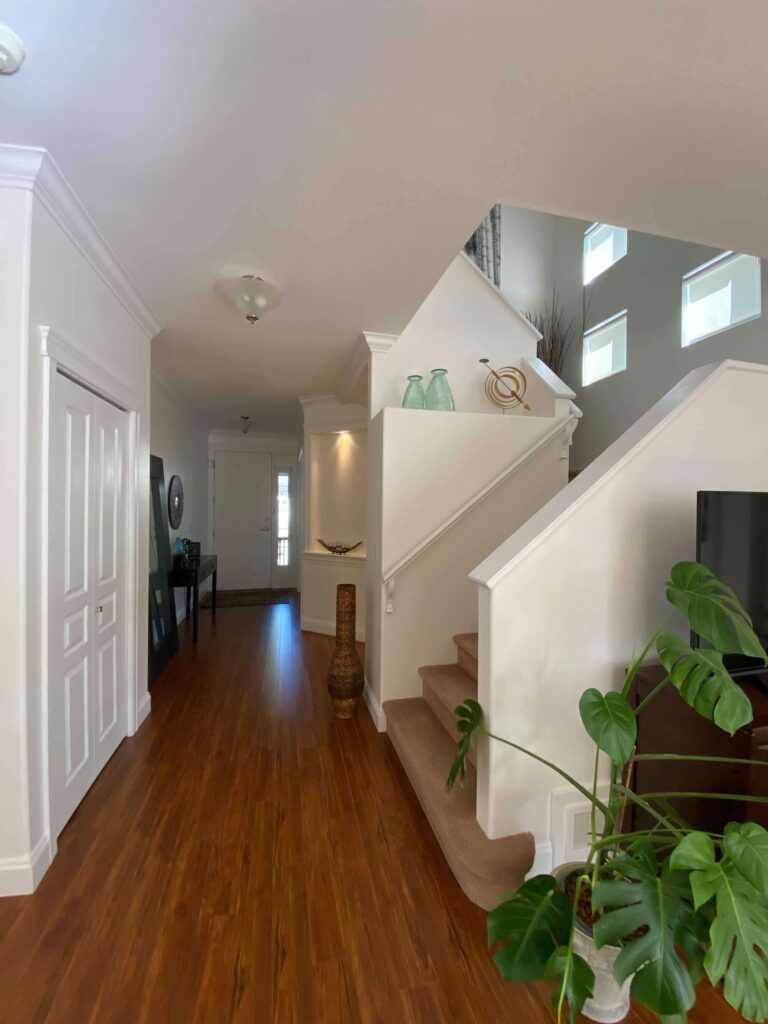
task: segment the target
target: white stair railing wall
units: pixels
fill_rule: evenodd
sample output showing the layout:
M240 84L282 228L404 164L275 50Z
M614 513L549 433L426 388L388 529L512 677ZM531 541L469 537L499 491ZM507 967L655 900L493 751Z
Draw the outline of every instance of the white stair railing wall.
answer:
M768 366L728 361L693 371L571 483L547 503L470 573L480 588L478 694L490 730L554 760L580 781L591 782L593 749L579 727L579 695L590 686L606 691L618 688L633 650L640 650L666 614L665 581L674 562L695 557L696 491L701 490L768 490ZM491 839L530 829L537 839L538 869L544 870L570 845L574 803L562 799L561 782L550 770L500 744L488 743L482 747L483 772L478 774L477 814L479 823Z

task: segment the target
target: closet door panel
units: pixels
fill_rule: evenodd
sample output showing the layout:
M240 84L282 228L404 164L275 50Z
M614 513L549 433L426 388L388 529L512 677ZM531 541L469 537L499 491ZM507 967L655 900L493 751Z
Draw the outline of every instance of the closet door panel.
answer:
M125 653L124 456L127 414L60 374L56 375L53 394L50 456L48 713L49 781L52 829L57 836L126 732L128 679Z
M126 675L124 629L125 558L124 553L123 467L125 427L125 413L97 397L95 411L94 481L95 519L93 562L94 566L95 628L94 689L94 728L96 755L96 773L100 771L126 733Z
M51 811L54 830L58 834L93 781L95 764L92 735L92 599L91 584L92 490L92 463L94 396L67 379L57 375L52 411L51 488L49 559L49 765Z

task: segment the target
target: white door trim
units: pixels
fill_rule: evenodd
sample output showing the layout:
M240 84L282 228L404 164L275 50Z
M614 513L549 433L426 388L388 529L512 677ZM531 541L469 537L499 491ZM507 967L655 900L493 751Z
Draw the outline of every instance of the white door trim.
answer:
M48 698L49 676L48 653L49 629L49 560L48 541L50 525L50 453L52 446L52 405L55 376L59 370L98 395L127 412L125 459L123 469L124 477L125 543L126 561L124 615L126 674L126 727L128 736L133 735L150 712L151 697L147 692L140 697L138 690L138 667L141 658L147 659L147 640L139 634L140 602L146 599L146 586L142 590L137 530L139 519L140 488L145 482L141 477L139 461L139 436L142 401L137 393L87 358L51 327L42 325L37 328L38 338L37 350L43 359L42 392L43 451L41 460L42 536L40 593L41 659L41 697L43 713L43 785L44 808L52 859L56 852L57 845L51 821L48 750Z

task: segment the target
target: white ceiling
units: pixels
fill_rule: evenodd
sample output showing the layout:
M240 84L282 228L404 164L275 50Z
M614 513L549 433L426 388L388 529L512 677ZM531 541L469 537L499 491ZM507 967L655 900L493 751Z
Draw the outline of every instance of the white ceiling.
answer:
M768 255L768 119L766 53L768 6L763 0L621 0L225 0L116 0L24 3L0 1L0 18L23 38L29 57L20 74L0 80L0 141L49 149L166 330L154 341L154 365L211 426L227 426L245 412L272 429L294 423L296 395L331 390L361 330L397 332L404 326L487 208L495 200ZM216 294L213 281L226 271L259 273L285 291L284 304L253 328Z

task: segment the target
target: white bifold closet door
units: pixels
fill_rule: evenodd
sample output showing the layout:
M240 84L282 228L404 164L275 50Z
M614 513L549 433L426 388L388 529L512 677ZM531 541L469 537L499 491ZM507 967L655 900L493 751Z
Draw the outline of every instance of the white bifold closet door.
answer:
M48 664L49 782L52 825L57 836L126 733L127 693L125 634L125 545L124 474L126 413L62 375L56 373L52 401L52 426L50 460L49 554L49 660Z

